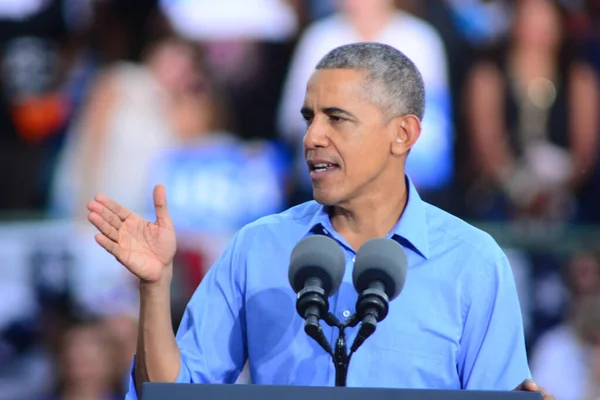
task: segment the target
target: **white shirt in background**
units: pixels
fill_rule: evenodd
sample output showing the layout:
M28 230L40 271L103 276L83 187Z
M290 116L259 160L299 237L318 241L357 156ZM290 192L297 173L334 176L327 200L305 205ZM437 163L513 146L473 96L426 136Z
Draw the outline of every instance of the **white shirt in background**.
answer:
M533 379L559 400L587 400L585 396L588 374L589 356L589 349L579 341L574 331L568 325L559 325L541 336L532 354L530 365Z

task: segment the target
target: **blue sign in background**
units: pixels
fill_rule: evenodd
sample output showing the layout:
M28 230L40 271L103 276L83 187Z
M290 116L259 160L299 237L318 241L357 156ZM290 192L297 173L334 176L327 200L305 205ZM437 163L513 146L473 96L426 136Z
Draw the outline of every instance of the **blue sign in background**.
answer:
M169 150L159 157L153 169L152 181L162 183L167 187L169 209L176 227L195 231L220 233L234 231L246 224L266 215L282 211L286 207L285 188L289 167L286 155L282 148L274 143L263 143L259 145L250 145L236 142L213 144L196 148Z

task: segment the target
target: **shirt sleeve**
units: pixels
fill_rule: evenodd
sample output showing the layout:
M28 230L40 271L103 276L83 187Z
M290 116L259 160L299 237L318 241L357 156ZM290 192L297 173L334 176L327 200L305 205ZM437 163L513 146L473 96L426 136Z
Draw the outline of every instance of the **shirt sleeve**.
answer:
M458 368L463 388L479 390L512 390L524 380L531 378L526 354L522 316L515 283L511 268L507 258L503 257L490 268L480 268L486 271L470 282L471 294L465 316L463 333L458 360Z
M241 232L236 235L223 254L210 269L194 293L186 308L176 335L176 340L181 353L181 364L176 383L234 383L241 372L247 358L245 323L244 295L245 279L245 258L241 243ZM138 398L135 388L133 365L132 367L126 400L134 400Z

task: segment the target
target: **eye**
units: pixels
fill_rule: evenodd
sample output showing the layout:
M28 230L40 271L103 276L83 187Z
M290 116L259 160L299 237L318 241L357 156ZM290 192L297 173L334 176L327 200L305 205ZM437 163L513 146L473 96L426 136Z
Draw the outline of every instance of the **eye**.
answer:
M311 123L313 119L313 117L309 115L303 115L303 118L307 126L309 126Z
M338 116L332 115L329 117L332 122L337 123L341 122L346 121L346 119Z

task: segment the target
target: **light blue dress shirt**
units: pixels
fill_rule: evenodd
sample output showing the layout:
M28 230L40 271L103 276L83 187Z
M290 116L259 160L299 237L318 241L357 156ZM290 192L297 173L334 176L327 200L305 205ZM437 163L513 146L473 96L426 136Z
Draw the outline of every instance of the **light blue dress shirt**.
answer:
M407 255L408 268L405 286L400 296L391 302L388 317L378 324L376 331L352 357L347 377L347 386L412 388L511 390L530 376L524 341L524 333L519 302L511 268L505 255L490 235L423 201L407 177L409 191L408 202L402 217L388 236L402 244ZM352 283L354 250L333 228L324 207L315 202L308 202L275 215L267 216L246 226L237 233L224 253L206 275L188 305L176 337L181 352L182 362L177 382L210 383L234 383L248 359L252 381L256 384L334 386L335 372L331 358L323 349L304 333L302 320L295 310L295 294L288 282L289 255L299 240L310 234L325 234L338 241L346 256L346 270L340 290L330 300L330 311L343 321L354 311L357 295ZM326 335L333 348L338 331L322 323ZM347 342L352 343L359 327L347 330ZM132 374L128 399L137 398Z

